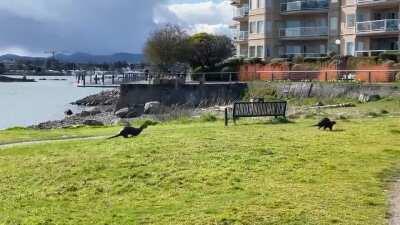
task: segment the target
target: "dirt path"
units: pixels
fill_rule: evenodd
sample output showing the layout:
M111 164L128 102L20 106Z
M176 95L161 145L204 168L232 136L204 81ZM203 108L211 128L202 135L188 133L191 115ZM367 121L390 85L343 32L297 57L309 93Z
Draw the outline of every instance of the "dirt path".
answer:
M21 142L17 143L5 144L0 144L0 149L4 149L14 147L30 145L38 144L55 143L72 141L89 140L94 140L99 139L106 138L106 136L99 136L95 137L91 137L79 138L61 139L49 140L31 141Z
M391 206L390 213L391 216L389 225L400 225L400 178L393 186L392 192L390 198L390 204Z

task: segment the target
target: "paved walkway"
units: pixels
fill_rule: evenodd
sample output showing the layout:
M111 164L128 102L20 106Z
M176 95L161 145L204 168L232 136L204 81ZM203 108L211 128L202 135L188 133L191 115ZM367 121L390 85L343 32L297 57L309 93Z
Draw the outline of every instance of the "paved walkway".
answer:
M400 225L400 178L393 186L392 192L390 198L391 207L390 212L391 216L389 225Z

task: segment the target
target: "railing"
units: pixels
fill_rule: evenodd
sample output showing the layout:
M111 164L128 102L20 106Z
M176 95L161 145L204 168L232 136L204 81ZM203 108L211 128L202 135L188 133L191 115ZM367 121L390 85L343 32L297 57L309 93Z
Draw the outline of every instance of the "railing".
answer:
M400 50L357 50L356 52L355 50L356 56L378 56L382 53L400 53Z
M357 0L357 4L364 4L377 3L381 3L388 2L388 0Z
M307 10L319 10L328 9L329 7L329 1L325 0L305 0L301 1L295 1L283 3L281 3L281 7L280 8L281 12L285 13L286 12L290 12Z
M248 40L249 32L247 31L236 31L234 36L234 40L237 41L244 41Z
M234 9L234 14L233 18L235 19L239 19L245 17L249 15L249 6L246 4L241 7L237 8Z
M327 54L325 53L285 53L283 56L283 58L290 58L294 57L299 56L307 58L322 58L327 56Z
M327 36L328 34L328 27L295 27L291 28L284 28L280 29L280 37L286 37L284 38L295 37L308 37L323 36Z
M399 31L400 20L398 19L385 19L383 20L365 21L356 23L356 29L357 33L367 33L382 32L386 32Z

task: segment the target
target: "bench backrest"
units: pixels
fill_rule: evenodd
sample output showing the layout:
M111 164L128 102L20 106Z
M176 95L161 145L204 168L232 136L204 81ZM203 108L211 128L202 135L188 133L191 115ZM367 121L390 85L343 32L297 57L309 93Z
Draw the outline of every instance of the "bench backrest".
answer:
M286 116L287 101L274 101L272 102L240 102L234 103L233 112L233 117L252 117L273 116Z

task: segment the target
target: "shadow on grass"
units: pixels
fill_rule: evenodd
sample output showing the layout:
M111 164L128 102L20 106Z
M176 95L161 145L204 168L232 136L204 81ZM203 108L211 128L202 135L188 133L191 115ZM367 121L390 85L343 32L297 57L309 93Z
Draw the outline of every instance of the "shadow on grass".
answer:
M247 120L244 122L240 123L240 120L237 120L236 125L246 126L253 125L271 125L288 124L293 124L296 122L288 119L289 118L281 117L276 117L278 118L273 118L269 120L254 120L254 122L250 122Z

